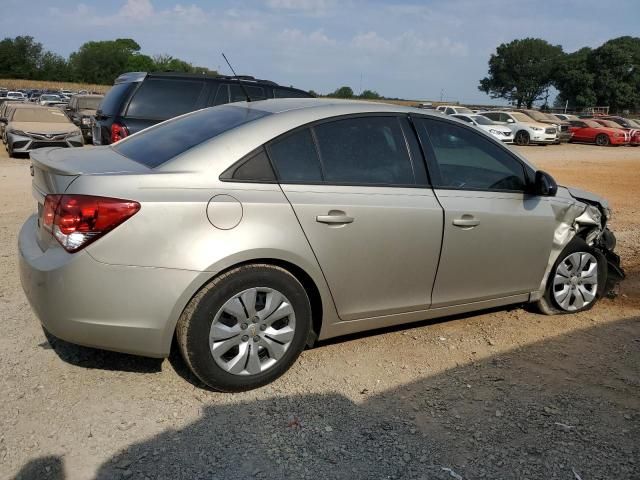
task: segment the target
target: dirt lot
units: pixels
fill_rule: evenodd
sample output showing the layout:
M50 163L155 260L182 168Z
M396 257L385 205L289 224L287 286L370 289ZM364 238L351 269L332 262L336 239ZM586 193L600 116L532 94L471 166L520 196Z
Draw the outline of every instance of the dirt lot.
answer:
M562 181L608 196L615 210L613 224L628 277L617 300L605 300L585 314L545 317L518 308L495 310L335 340L305 352L285 378L257 391L233 395L214 393L200 387L176 355L164 362L77 347L58 340L48 341L24 298L18 280L15 247L18 228L34 208L27 160L0 159L0 317L4 331L0 339L0 478L103 479L120 478L205 479L275 478L354 479L640 479L640 148L606 148L566 145L522 148L524 154Z

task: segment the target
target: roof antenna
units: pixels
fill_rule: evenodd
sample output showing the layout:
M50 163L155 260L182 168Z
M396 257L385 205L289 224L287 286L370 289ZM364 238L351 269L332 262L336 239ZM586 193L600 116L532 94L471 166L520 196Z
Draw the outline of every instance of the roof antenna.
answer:
M224 53L222 51L222 55L231 70L235 77L238 81L241 88L245 96L247 102L251 102L251 99L240 77L238 76L228 60Z

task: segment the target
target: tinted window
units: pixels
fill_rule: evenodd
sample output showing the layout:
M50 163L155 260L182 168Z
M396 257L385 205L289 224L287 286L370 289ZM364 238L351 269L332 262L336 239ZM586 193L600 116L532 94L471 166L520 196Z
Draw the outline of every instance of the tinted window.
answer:
M240 125L270 114L261 110L231 106L221 106L199 111L187 116L170 121L150 128L114 144L112 148L122 155L152 168L156 167L168 161L176 156L201 143Z
M467 128L443 122L424 119L419 119L418 123L420 135L428 138L435 154L435 159L429 164L433 166L432 181L434 187L458 189L485 190L499 190L524 191L527 184L523 165L503 148Z
M106 94L101 102L98 110L102 112L103 114L111 116L117 115L120 113L122 105L124 99L135 86L138 84L130 82L126 83L115 84Z
M290 89L274 88L274 98L312 98L312 96L306 92Z
M446 114L452 114L456 112L451 108L447 108L445 111Z
M276 178L266 153L262 148L257 153L253 154L250 158L241 163L240 166L234 167L222 175L221 178L242 181L271 182L275 181Z
M219 105L228 103L229 101L228 85L220 85L217 91L214 101L213 105Z
M269 149L269 155L277 171L279 179L284 183L291 182L322 182L322 175L314 142L311 133L309 129L303 129L289 135L270 144Z
M481 115L495 121L500 121L500 114L491 112L485 112Z
M230 102L235 102L246 101L246 95L241 86L237 84L229 85L230 98ZM244 85L244 88L249 96L253 101L266 99L265 91L262 87L258 87L254 86Z
M361 117L320 124L314 128L317 138L326 181L333 183L377 184L390 184L403 185L415 183L405 141L398 118L394 117Z
M199 107L198 101L205 82L199 81L151 78L144 81L135 94L127 110L127 115L133 117L164 120L195 110Z
M469 123L473 123L471 119L468 117L460 115L454 115L454 117L465 122Z

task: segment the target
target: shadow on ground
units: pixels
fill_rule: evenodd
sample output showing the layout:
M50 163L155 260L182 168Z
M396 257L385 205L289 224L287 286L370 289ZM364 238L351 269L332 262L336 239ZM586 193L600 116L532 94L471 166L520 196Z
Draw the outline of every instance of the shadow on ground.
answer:
M462 479L640 479L640 318L634 317L554 338L434 375L392 390L374 393L364 390L357 403L339 394L282 396L222 406L205 406L201 418L181 430L168 430L144 442L132 444L101 466L95 478L213 479L229 480L251 478L278 479ZM44 478L63 480L62 458L48 457L30 461L15 478L19 479ZM411 363L411 352L407 350L407 363Z

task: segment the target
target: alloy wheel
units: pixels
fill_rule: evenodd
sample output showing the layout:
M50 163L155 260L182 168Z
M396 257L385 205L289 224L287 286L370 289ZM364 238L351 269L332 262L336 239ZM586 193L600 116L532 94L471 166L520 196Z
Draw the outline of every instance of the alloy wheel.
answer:
M530 138L527 132L523 131L519 131L516 135L515 141L517 145L523 146L524 145L528 145L530 141Z
M575 311L584 308L593 302L596 298L598 283L598 262L593 254L586 252L575 252L570 254L557 265L554 276L553 285L553 295L555 300L559 307L566 311Z
M295 315L291 303L281 292L267 287L258 287L242 291L226 301L214 317L210 330L209 339L210 350L216 364L229 373L237 375L255 375L261 373L275 365L284 355L294 339L296 323Z

